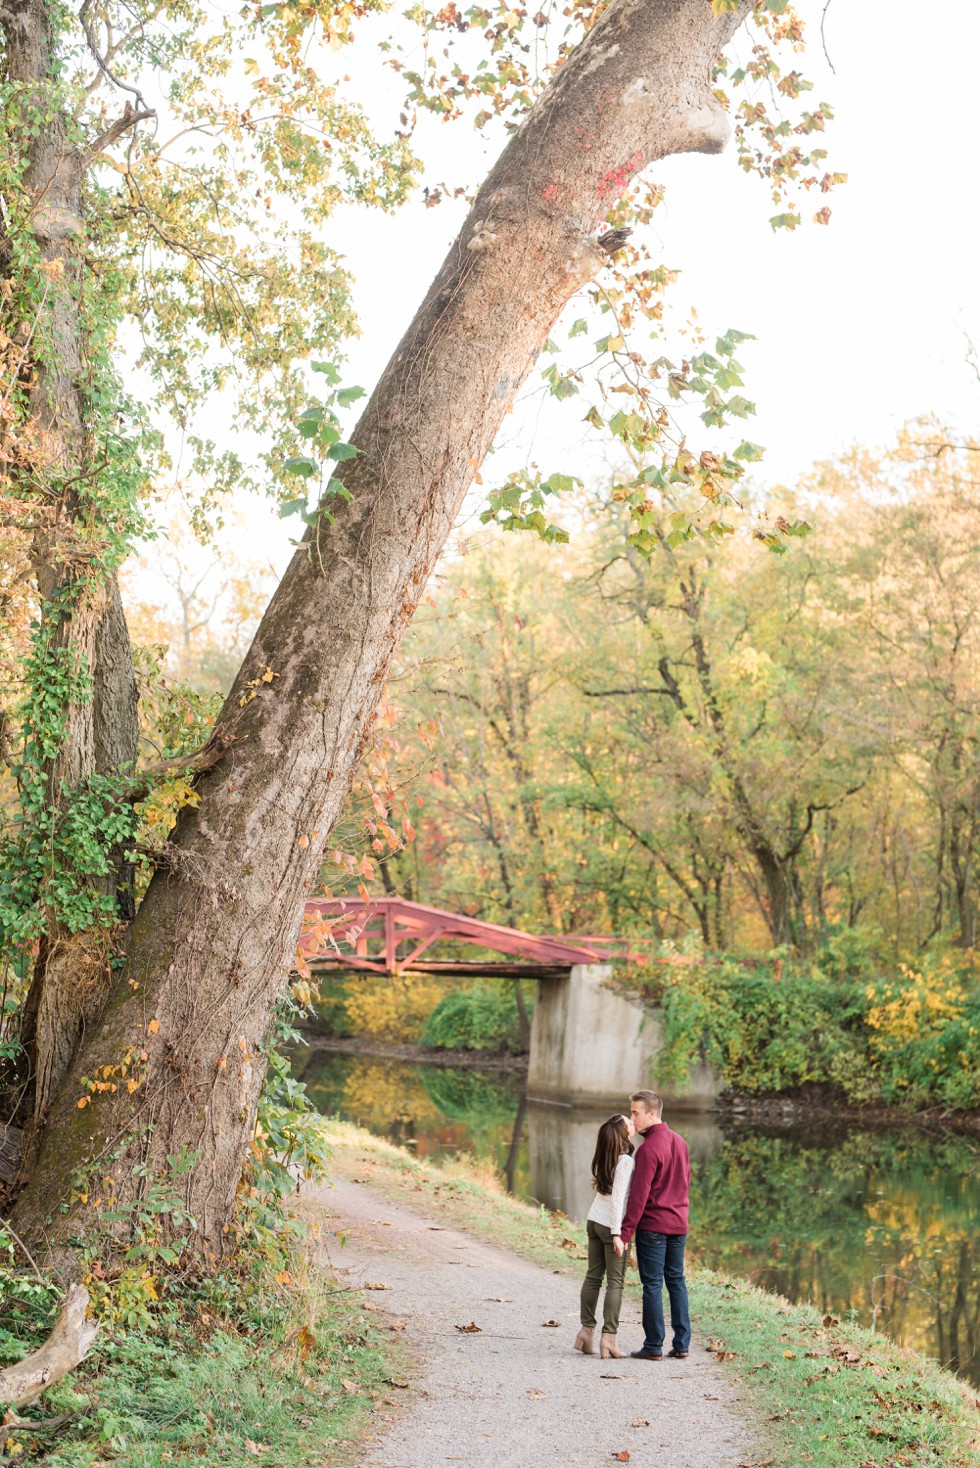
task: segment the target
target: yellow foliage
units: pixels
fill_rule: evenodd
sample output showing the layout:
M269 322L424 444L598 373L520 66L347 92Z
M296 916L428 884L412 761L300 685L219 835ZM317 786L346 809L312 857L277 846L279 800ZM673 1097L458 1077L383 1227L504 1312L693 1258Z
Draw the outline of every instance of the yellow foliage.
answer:
M947 960L943 960L936 972L927 976L903 964L898 965L903 977L879 989L868 988L867 997L879 1001L868 1010L867 1023L872 1032L872 1049L883 1054L943 1029L947 1023L962 1018L967 998L962 980L951 968Z
M427 1016L447 991L446 983L425 975L380 976L361 977L352 983L345 1004L346 1015L357 1034L407 1042L417 1042Z

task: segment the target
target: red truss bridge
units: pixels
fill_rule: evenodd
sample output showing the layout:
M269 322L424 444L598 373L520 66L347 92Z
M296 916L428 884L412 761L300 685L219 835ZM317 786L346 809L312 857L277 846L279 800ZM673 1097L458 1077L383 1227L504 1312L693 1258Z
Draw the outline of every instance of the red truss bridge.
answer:
M306 904L299 949L310 970L353 969L388 975L415 973L460 975L489 974L515 978L565 977L573 966L605 963L612 959L638 956L627 940L596 936L557 937L536 935L391 896L366 900L359 897L311 900ZM433 957L431 951L437 944L440 950L464 946L507 957L491 959L467 958L456 956Z

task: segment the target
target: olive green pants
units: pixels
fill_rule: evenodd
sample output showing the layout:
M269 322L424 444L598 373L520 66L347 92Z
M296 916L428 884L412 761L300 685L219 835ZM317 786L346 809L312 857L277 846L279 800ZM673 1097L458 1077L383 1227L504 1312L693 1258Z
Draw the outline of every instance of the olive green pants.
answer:
M580 1317L582 1325L594 1327L596 1323L596 1309L604 1275L606 1278L606 1287L603 1302L603 1333L615 1335L618 1329L628 1250L621 1257L616 1255L610 1229L589 1219L587 1223L588 1253L588 1266L580 1297Z

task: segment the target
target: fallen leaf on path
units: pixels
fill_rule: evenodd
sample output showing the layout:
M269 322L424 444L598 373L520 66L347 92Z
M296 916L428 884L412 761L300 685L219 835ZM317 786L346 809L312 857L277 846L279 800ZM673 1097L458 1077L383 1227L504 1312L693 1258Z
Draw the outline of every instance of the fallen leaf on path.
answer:
M604 1373L600 1373L600 1379L617 1380L623 1380L628 1379L622 1374Z
M245 1439L245 1446L247 1453L253 1456L260 1456L272 1450L268 1445L257 1443L249 1439Z
M429 1226L429 1231L447 1231L445 1227L441 1226Z
M629 1450L624 1450L620 1452L614 1452L610 1455L614 1460L625 1463L630 1461L630 1454Z
M560 1323L558 1320L553 1319L542 1322L542 1326L548 1328L560 1328Z
M408 1389L409 1383L407 1382L399 1381L389 1378L382 1379L385 1384L400 1389Z
M740 1460L737 1468L769 1468L777 1462L773 1456L765 1459L744 1460Z
M504 1303L505 1302L512 1302L512 1297L500 1297L488 1296L484 1298L489 1301Z
M645 1427L650 1425L649 1419L636 1419L629 1425L634 1428Z
M390 1288L387 1284L378 1282L368 1282L366 1281L363 1286L364 1289L372 1291L382 1291L387 1290Z
M527 1390L527 1397L534 1399L542 1399L546 1397L548 1393L533 1388Z
M469 1324L463 1325L455 1325L455 1329L462 1333L481 1333L482 1329L474 1322L470 1322Z
M346 1379L342 1379L341 1384L347 1394L357 1395L361 1395L361 1390L359 1386L356 1382Z

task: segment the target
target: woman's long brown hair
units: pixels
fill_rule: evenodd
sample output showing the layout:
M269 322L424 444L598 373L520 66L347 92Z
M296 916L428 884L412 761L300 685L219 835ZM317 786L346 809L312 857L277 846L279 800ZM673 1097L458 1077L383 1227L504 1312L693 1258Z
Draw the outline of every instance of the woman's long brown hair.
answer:
M633 1147L630 1141L628 1123L623 1115L615 1115L600 1126L591 1167L594 1188L601 1194L611 1194L615 1171L620 1156L633 1153Z

